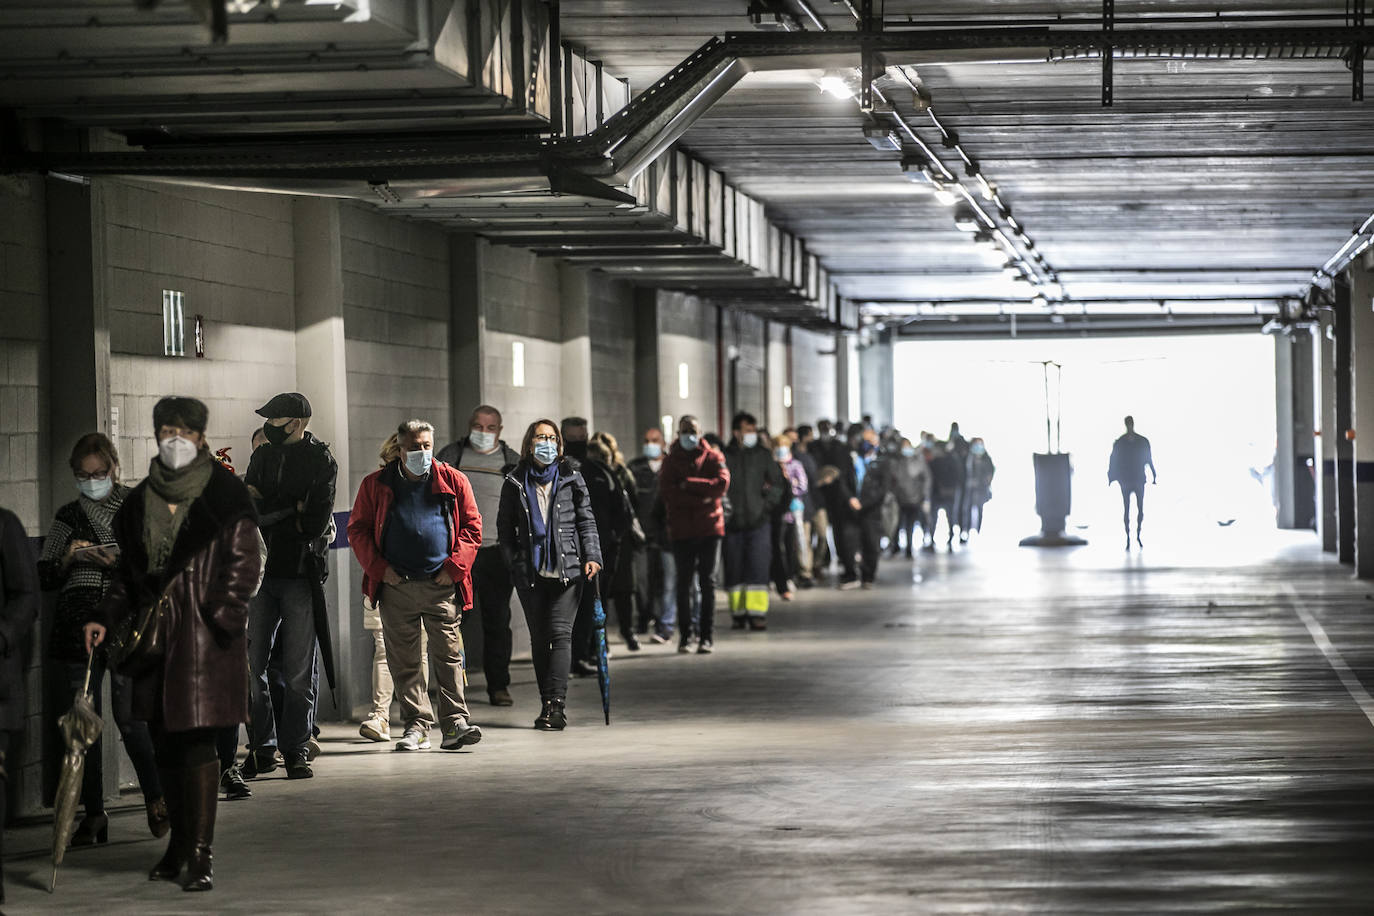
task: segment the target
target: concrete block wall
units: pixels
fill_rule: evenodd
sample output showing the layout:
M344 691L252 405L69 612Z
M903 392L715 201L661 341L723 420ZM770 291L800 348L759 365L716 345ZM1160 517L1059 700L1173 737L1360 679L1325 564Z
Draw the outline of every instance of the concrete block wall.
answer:
M38 535L44 527L48 510L41 495L39 457L40 434L46 412L44 408L45 345L48 337L46 235L43 180L28 176L4 176L0 178L0 304L0 432L0 505L16 513L31 535Z
M227 446L240 473L247 469L252 431L263 422L253 412L275 393L295 388L291 202L285 197L101 180L94 187L101 196L104 215L104 293L109 303L111 407L118 411L117 443L126 482L141 480L155 452L152 407L160 397L174 394L192 396L205 401L211 413L207 436L213 449ZM185 295L186 357L163 356L162 290L181 290ZM197 314L204 318L205 358L195 357L194 321ZM62 447L85 431L54 432Z
M768 423L767 352L767 339L766 322L756 314L735 310L727 312L725 326L727 354L735 353L733 404L728 386L726 394L726 424L735 412L746 411L754 415L760 424ZM724 430L721 438L729 438Z
M624 282L611 280L598 272L589 276L588 293L588 320L591 348L591 385L594 397L595 429L608 432L615 437L628 460L637 454L639 437L643 430L635 430L635 404L637 395L634 376L635 346L635 306L632 288Z
M562 322L562 286L557 262L536 257L527 250L502 246L490 246L483 260L482 287L486 301L486 334L483 358L482 385L485 400L502 411L507 442L517 449L529 422L546 417L556 421L571 413L585 414L589 406L569 404L562 386L564 348ZM523 346L523 385L516 386L514 375L514 344Z
M698 297L687 293L663 291L658 294L659 342L659 400L661 413L678 418L687 413L699 417L705 431L720 431L721 422L718 415L717 343L717 309ZM683 397L679 386L680 366L685 363L687 367L687 396Z
M821 418L834 419L838 410L836 386L836 363L834 334L819 333L802 329L792 329L791 334L791 351L793 402L792 414L796 425L807 424L813 425Z
M447 239L441 230L418 223L394 219L360 205L346 205L340 211L347 374L350 475L347 485L350 501L362 478L376 469L379 446L405 419L420 418L435 424L438 440L449 441L448 349L449 345L450 280Z

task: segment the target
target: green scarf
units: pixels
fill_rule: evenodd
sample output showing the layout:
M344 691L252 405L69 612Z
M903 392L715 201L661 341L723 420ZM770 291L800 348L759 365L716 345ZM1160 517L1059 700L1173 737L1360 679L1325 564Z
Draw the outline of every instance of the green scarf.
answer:
M208 451L203 449L187 467L174 471L169 469L156 457L150 464L144 501L145 518L143 536L149 559L149 573L160 574L170 556L177 537L193 503L202 493L212 475L212 459ZM169 504L177 505L177 512L171 513Z

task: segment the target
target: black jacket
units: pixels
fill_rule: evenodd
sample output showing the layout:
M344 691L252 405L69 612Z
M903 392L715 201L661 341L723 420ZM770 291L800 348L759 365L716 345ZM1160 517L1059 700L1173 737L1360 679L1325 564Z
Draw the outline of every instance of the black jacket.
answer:
M558 562L564 581L579 579L585 562L603 563L600 543L587 486L580 472L566 459L560 462L557 489L550 496L550 524L556 529L555 546L558 552ZM525 480L529 465L522 461L506 478L502 489L497 521L500 547L512 572L514 583L520 587L531 587L539 575L533 564L532 519L526 497Z
M27 535L18 518L8 510L0 509L0 729L13 730L23 728L25 720L25 672L29 656L30 636L40 606L40 594L36 563Z
M669 544L666 526L666 514L661 505L658 472L654 471L648 457L640 456L629 462L628 467L635 481L636 501L636 511L647 538L647 544L658 547L665 547Z
M262 495L254 500L263 537L268 549L265 576L279 578L323 578L325 571L324 561L329 544L325 537L332 521L337 475L337 464L328 446L307 432L300 443L279 446L265 445L253 453L245 481Z
M777 507L791 498L791 489L770 450L762 445L746 448L739 441L732 441L724 450L731 481L727 493L732 508L726 523L727 531L747 531L769 523Z

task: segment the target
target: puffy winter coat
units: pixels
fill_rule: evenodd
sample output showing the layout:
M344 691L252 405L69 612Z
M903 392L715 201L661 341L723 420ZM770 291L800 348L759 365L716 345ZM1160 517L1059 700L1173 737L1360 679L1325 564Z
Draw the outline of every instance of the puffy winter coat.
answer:
M673 443L660 470L659 479L660 496L666 516L669 539L676 540L725 535L725 521L722 500L729 488L731 478L723 454L703 440L695 450L687 451L677 442Z
M586 482L572 462L565 458L560 460L557 485L549 500L549 524L555 532L553 543L558 554L557 565L565 581L579 579L587 562L604 565L597 527ZM526 496L525 483L530 464L522 460L513 472L506 477L501 494L497 523L500 547L512 572L514 583L519 587L533 586L539 572L535 569L532 538L533 522Z
M728 492L732 510L726 526L729 531L752 530L769 522L777 508L792 498L791 490L770 450L760 444L748 449L736 440L725 448L725 458L730 474L730 484Z

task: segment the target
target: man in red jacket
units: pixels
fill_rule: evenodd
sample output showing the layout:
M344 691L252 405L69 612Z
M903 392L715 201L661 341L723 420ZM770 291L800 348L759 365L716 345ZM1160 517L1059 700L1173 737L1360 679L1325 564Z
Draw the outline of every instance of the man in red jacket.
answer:
M660 495L666 516L668 532L677 572L676 586L680 637L679 652L691 653L693 637L698 636L697 653L709 654L713 647L714 599L714 572L726 526L722 501L729 486L730 476L722 453L703 440L701 426L695 417L685 414L679 422L677 438L664 461L659 476ZM691 587L694 574L700 589L700 621L691 618Z
M460 625L463 612L473 607L471 569L481 542L482 521L468 480L460 471L433 459L434 428L428 422L412 420L400 425L397 434L403 456L363 479L348 524L349 543L363 569L363 591L379 608L387 659L399 696L407 729L396 751L412 751L430 748L428 733L435 721L421 672L421 628L428 632L428 655L434 662L439 691L439 713L443 736L441 747L453 751L481 740L481 730L470 723L464 691L464 659Z

